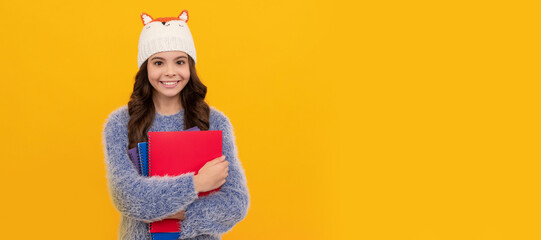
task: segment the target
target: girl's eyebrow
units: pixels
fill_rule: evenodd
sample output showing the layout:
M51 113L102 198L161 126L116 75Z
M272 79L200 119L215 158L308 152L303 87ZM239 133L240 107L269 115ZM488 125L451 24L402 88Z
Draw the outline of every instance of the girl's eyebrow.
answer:
M151 60L151 61L155 59L166 60L164 58L156 56L157 57L153 57ZM186 58L187 60L187 57L185 56L180 56L176 58L175 59L175 60L181 58Z

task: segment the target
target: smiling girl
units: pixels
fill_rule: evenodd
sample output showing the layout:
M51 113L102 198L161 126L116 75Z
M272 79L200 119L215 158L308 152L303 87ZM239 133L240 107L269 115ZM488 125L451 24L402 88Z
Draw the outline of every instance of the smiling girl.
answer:
M150 239L148 223L172 218L181 220L181 229L179 239L218 239L246 216L249 205L249 196L244 171L238 157L233 128L227 116L204 101L207 89L198 77L195 69L196 54L192 36L187 24L188 14L185 9L178 17L154 18L142 12L143 29L139 39L138 63L139 67L130 100L127 105L113 111L106 121L103 134L104 138L108 185L114 205L121 214L119 233L119 239ZM146 142L148 131L182 131L196 126L201 130L221 130L223 137L223 156L210 161L202 167L196 176L193 172L173 177L142 177L130 160L126 150L137 146L138 142ZM214 190L219 187L222 189L211 195L199 198L197 193Z

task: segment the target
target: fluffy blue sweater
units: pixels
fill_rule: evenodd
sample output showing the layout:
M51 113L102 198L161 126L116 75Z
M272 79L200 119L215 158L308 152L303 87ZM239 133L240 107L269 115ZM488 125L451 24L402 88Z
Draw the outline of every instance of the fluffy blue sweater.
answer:
M129 158L127 152L128 144L127 125L129 118L127 106L123 106L111 113L105 123L103 135L108 185L114 206L121 214L118 239L138 240L143 239L150 239L148 224L142 221L157 221L185 209L186 219L181 222L181 230L180 239L221 239L221 235L229 230L246 216L250 202L244 171L239 160L232 126L228 118L214 107L210 107L210 130L222 130L223 142L223 154L229 162L229 170L225 185L221 185L221 190L208 196L199 198L195 190L193 180L194 173L189 173L178 176L154 177L146 177L140 176ZM179 112L173 115L162 115L156 112L153 124L149 131L184 131L184 109Z

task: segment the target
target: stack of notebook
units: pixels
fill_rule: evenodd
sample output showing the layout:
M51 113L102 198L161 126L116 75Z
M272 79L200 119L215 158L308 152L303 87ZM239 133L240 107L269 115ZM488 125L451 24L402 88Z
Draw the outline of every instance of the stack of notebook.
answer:
M148 142L138 143L138 147L127 150L132 162L139 173L143 176L175 176L190 172L197 174L200 168L204 166L207 162L216 158L222 156L222 131L201 131L197 126L184 131L162 132L148 132ZM153 240L171 240L178 239L181 231L181 222L177 219L163 219L165 220L149 223L149 231ZM205 196L220 189L220 188L207 192L202 192L198 194L199 198Z

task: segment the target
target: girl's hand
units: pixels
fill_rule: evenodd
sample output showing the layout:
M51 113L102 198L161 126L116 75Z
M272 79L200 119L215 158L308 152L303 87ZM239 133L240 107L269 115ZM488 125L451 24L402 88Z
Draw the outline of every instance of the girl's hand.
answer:
M229 162L225 160L225 156L222 156L215 159L206 163L193 178L194 183L196 192L205 192L213 190L219 187L225 183L225 180L228 175L228 168Z
M183 210L177 213L166 217L166 219L180 219L178 220L182 221L186 219L185 214L185 210ZM152 222L144 220L143 221L143 222L148 223L152 223Z
M186 219L185 214L185 210L183 210L175 214L171 215L165 218L168 219L177 219L181 221L185 220Z

